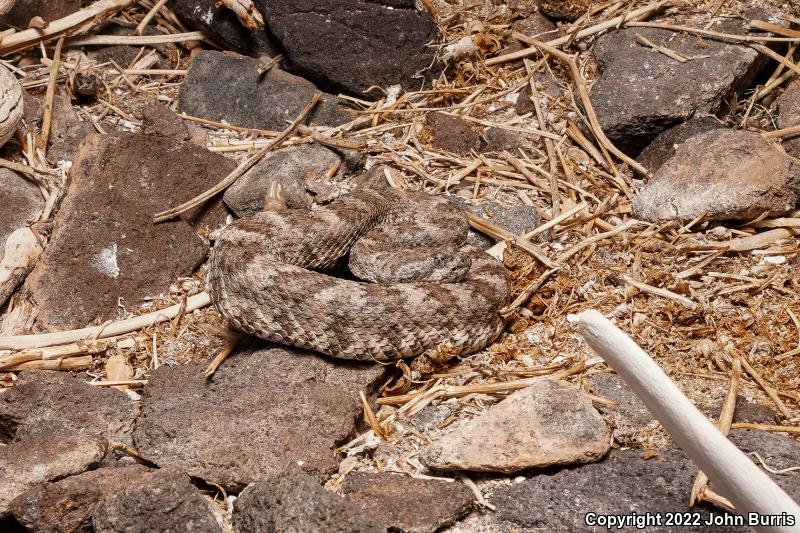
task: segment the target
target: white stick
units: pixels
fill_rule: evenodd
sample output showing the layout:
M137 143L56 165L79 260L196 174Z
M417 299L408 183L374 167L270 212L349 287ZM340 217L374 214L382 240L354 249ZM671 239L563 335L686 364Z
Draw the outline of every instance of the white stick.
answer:
M757 531L800 533L800 506L793 500L739 449L719 432L717 428L703 415L662 370L634 341L595 309L575 315L569 315L567 319L576 324L588 345L612 367L641 399L681 448L713 482L718 492L733 502L738 512L748 519L750 513L785 517L783 524L774 527L754 526Z

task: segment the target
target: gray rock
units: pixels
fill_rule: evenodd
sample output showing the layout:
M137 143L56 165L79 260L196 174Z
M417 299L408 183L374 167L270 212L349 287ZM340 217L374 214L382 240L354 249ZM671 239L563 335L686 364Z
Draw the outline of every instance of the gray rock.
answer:
M31 297L38 310L38 325L45 329L84 327L96 320L116 319L119 304L132 308L148 297L164 292L177 277L191 274L206 258L208 246L190 223L208 229L218 227L224 220L226 213L221 198L186 214L181 219L153 225L153 214L177 205L210 188L235 167L234 161L185 142L148 136L126 134L115 136L90 135L80 146L63 203L54 220L54 228L49 245L27 280Z
M630 445L636 443L636 433L655 420L646 407L619 375L610 373L592 374L587 379L587 388L592 393L618 402L618 406L598 405L598 409L601 413L609 415L613 421L613 434L615 441L622 445Z
M85 435L77 436L65 436L52 435L24 441L19 441L0 447L0 516L6 513L11 502L18 496L40 483L58 479L83 472L100 462L106 454L107 441L101 437Z
M135 413L132 403L124 393L115 389L88 385L83 380L63 372L34 370L23 372L13 388L0 395L0 440L7 442L29 441L43 436L92 435L102 435L109 440L130 441L126 435L130 431Z
M137 421L134 437L137 448L143 457L160 466L173 466L197 477L237 490L251 483L277 474L291 461L302 461L305 469L321 479L335 471L338 465L335 447L351 435L362 411L357 391L371 388L383 375L384 369L378 366L349 364L305 352L280 348L246 350L229 358L208 382L202 376L203 368L188 366L159 368L151 377L143 393L143 412Z
M445 151L460 154L467 154L481 149L481 139L479 134L475 131L464 121L457 117L445 114L441 112L431 112L426 114L426 121L431 131L431 145Z
M673 156L679 146L695 135L716 129L726 128L724 124L720 123L714 116L704 116L706 117L693 118L661 133L637 156L636 160L652 173L659 169L663 164Z
M485 152L497 152L508 151L516 155L519 148L527 148L533 142L530 136L520 132L494 127L490 127L485 130L483 134L485 145L481 150ZM521 94L519 98L525 98Z
M203 51L193 59L187 76L180 89L179 111L191 115L244 127L276 130L281 131L296 118L318 90L311 82L274 67L264 75L258 74L259 60L250 58L234 56L214 51ZM337 125L352 120L339 98L325 93L304 122L322 125Z
M724 129L715 129L692 137L677 148L673 157L663 164L633 200L633 212L636 217L653 222L677 219L683 221L693 220L702 213L708 221L751 220L767 212L770 217L781 216L795 208L800 190L800 165L796 164L780 150L756 133Z
M44 207L44 200L37 186L20 175L3 167L0 171L0 203L3 207L0 211L0 261L4 255L6 242L9 235L18 229L26 226Z
M41 533L70 533L81 532L90 533L92 514L96 505L104 495L112 494L141 479L150 469L139 464L120 468L102 468L72 476L58 481L40 484L14 499L9 506L9 511L18 523L29 530Z
M323 488L296 464L290 464L287 468L269 480L250 485L240 495L235 504L233 517L235 529L241 533L302 533L314 531L323 531L333 533L371 533L386 532L387 528L379 522L379 517L370 516L356 505Z
M591 90L591 100L601 126L609 138L622 150L634 154L649 143L660 132L698 113L715 113L722 110L727 97L749 87L764 63L756 51L747 47L684 34L678 35L666 30L647 28L631 28L607 33L599 38L593 48L601 75ZM637 42L635 34L640 34L652 42L694 59L681 63Z
M457 196L452 197L462 208L504 228L515 235L520 235L533 230L541 224L541 218L532 206L522 205L507 207L496 202L484 201L478 204L473 204ZM487 249L496 243L493 239L483 234L471 230L468 237L467 243L480 249Z
M438 40L438 26L427 12L415 10L414 1L360 0L258 0L269 23L270 30L283 50L293 71L323 86L360 95L372 86L384 87L399 84L408 89L418 89L425 83L438 75L438 69L430 67L434 64L435 50L428 46Z
M468 513L473 504L474 494L463 483L438 480L419 479L388 473L353 472L346 475L341 492L348 500L357 504L370 516L394 529L411 533L432 533L452 524Z
M788 85L786 89L776 100L774 104L777 111L777 124L780 129L787 128L800 125L800 79L796 79ZM789 155L800 158L800 134L784 138L783 145Z
M288 207L293 208L306 209L311 207L311 198L306 191L307 182L319 179L335 164L342 160L335 152L317 144L305 144L279 150L264 158L227 190L224 195L225 204L240 217L258 212L263 209L264 197L270 183L280 181L283 185Z
M608 532L605 526L589 527L584 520L588 512L602 515L689 512L687 501L697 468L679 450L659 451L660 458L647 460L642 458L643 450L614 450L604 461L563 470L554 473L536 475L522 482L495 489L491 502L497 506L497 517L516 526L538 531ZM749 531L749 528L649 526L647 532L720 532ZM701 512L704 520L708 513L707 508L694 508ZM714 513L719 516L723 512L715 509Z
M439 470L462 470L511 473L532 468L596 461L607 453L611 444L611 432L600 415L592 406L591 401L570 384L545 378L528 387L513 394L484 413L449 431L421 451L420 459L428 467Z
M279 52L265 28L247 29L242 25L233 11L222 5L213 2L205 3L194 0L170 0L168 5L178 18L188 27L203 31L216 41L230 49L249 55L274 55Z
M770 469L780 470L800 466L800 443L788 435L758 430L746 429L736 429L731 431L729 438L734 444L746 453L750 454L752 461L763 468L762 464L752 453L757 453ZM800 471L795 470L781 474L771 474L772 478L796 501L800 500Z
M161 469L137 477L120 490L104 495L95 506L92 515L92 527L95 533L115 533L123 531L128 533L151 532L223 533L214 516L210 501L202 497L192 484L189 476L171 469Z

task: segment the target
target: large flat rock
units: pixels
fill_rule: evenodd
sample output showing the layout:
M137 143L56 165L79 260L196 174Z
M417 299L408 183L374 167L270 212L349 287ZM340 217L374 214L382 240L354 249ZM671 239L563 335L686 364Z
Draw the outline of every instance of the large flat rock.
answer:
M610 139L626 152L635 153L645 146L660 132L698 113L715 113L721 110L726 97L749 87L763 64L756 51L747 47L653 28L630 28L607 33L599 38L593 50L601 73L591 92L591 100L601 126ZM692 60L681 63L636 41L637 33L657 45L664 46Z
M83 435L65 437L52 435L31 440L16 442L0 447L0 516L6 513L12 500L40 483L58 479L83 472L100 462L106 454L107 442L101 437Z
M372 86L385 87L398 84L407 89L418 89L439 72L434 67L435 49L428 46L438 40L438 27L427 11L417 11L414 0L261 0L256 3L261 6L271 32L282 48L293 70L323 86L359 95Z
M141 456L160 466L172 466L199 478L239 491L246 485L279 473L291 462L301 461L307 471L322 479L336 470L338 463L335 448L351 435L362 410L357 391L370 389L385 372L381 366L348 364L310 353L280 348L268 348L243 351L225 361L210 382L205 380L200 367L162 367L153 373L143 393L143 411L136 424L134 439Z
M714 129L689 138L676 148L675 154L660 167L633 200L633 212L636 217L653 222L670 220L691 221L703 213L709 221L742 221L754 219L766 212L769 218L783 215L794 209L800 196L800 166L778 148L754 132L725 129Z
M53 482L42 483L15 498L9 506L9 512L19 524L31 531L57 533L91 532L92 513L97 504L103 496L117 492L142 478L150 469L140 465L133 465L119 468L102 468L86 472Z
M239 57L214 51L203 51L193 58L187 77L181 85L179 111L186 114L244 127L277 130L283 130L296 118L318 90L311 82L282 70L276 66L264 75L258 74L259 60L246 57ZM339 98L324 93L319 102L304 122L319 125L337 125L352 120Z
M614 451L602 462L561 470L556 473L537 475L518 483L495 489L491 501L497 507L496 518L530 531L606 532L610 530L602 525L593 526L586 522L587 514L606 515L677 513L690 511L687 504L696 468L680 451L671 450L659 452L659 458L643 459L644 450L627 449ZM643 529L649 532L748 532L750 528L652 526ZM702 522L709 516L709 508L694 508L701 513ZM713 510L716 515L723 515L723 511Z
M130 441L127 435L131 430L135 413L133 405L127 395L115 389L89 385L82 380L65 372L34 370L23 372L13 388L0 395L0 442L14 442L52 435L63 436L79 434L84 435L102 435L109 440Z
M233 516L235 530L241 533L266 533L270 532L301 533L316 531L331 533L386 533L387 527L380 522L378 517L368 513L355 504L320 486L315 479L307 474L296 464L291 464L283 471L264 481L250 485L242 492L236 502Z
M137 477L129 481L124 488L104 495L97 503L92 514L92 528L95 533L150 532L222 533L222 529L217 522L212 510L211 501L200 494L187 475L172 469L160 469Z
M160 224L152 223L155 213L177 205L210 188L234 168L235 162L186 142L149 136L127 134L115 136L90 135L81 143L63 203L54 220L54 228L49 245L28 279L30 295L38 310L38 326L49 330L83 327L94 322L116 318L121 305L131 310L146 298L164 292L177 277L191 274L205 259L209 248L190 222L201 228L216 227L224 220L225 211L219 198L203 211L192 211L183 218Z
M432 533L452 524L469 512L473 506L474 494L463 483L432 479L418 479L396 474L384 473L353 472L347 475L342 487L342 493L348 500L357 504L371 516L395 530L413 533Z
M461 470L511 473L531 468L596 461L607 453L611 445L611 432L601 416L593 407L591 401L572 385L544 378L534 384L513 394L484 413L448 432L420 452L420 460L430 468L441 470Z
M18 229L26 226L44 207L44 200L37 186L11 170L0 168L0 202L3 206L0 210L0 261L4 255L6 242L9 235Z

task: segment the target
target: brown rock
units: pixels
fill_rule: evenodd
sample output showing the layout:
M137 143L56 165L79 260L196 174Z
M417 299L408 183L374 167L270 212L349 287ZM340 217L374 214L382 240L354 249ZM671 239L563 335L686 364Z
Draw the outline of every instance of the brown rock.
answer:
M445 434L439 439L422 450L420 458L425 465L438 470L462 470L511 473L531 468L597 461L606 454L611 444L611 432L588 398L572 385L544 378L535 384L513 394L484 413Z
M205 380L199 367L162 367L153 373L143 393L143 411L137 422L133 438L142 457L160 466L172 466L199 478L219 484L230 489L240 489L248 484L279 473L290 461L301 461L307 471L321 479L335 471L338 464L334 448L351 434L362 411L357 391L371 388L383 375L383 369L374 365L354 365L301 351L278 348L246 350L228 359L209 382Z
M519 148L528 148L532 141L531 137L523 133L498 127L490 127L485 130L483 134L485 145L481 150L485 152L496 152L509 151L516 154ZM519 98L524 98L521 94Z
M160 103L152 103L146 105L141 109L142 123L142 134L169 138L181 141L187 141L191 140L191 135L187 124L174 113L167 105Z
M726 127L713 116L704 116L690 119L661 133L635 158L652 173L659 169L663 164L675 154L677 147L695 135L708 131Z
M394 529L411 533L432 533L452 524L468 513L473 504L474 494L462 483L437 480L417 479L401 475L382 473L353 472L347 475L342 488L342 493L348 500L357 504L370 516Z
M91 532L92 512L103 495L112 494L141 479L150 469L140 465L118 468L102 468L72 476L58 481L40 484L14 499L9 506L9 511L20 524L29 530L44 533L60 533Z
M770 217L780 216L792 210L797 203L800 186L800 166L793 163L791 159L756 133L724 129L716 129L692 137L677 148L674 156L665 162L643 189L639 191L633 202L633 211L636 217L655 222L675 219L687 222L704 213L706 221L749 220L767 212Z
M552 17L569 21L574 21L585 13L595 5L601 3L596 0L537 0L540 10L545 14Z
M266 533L270 532L297 533L316 531L331 533L382 533L387 531L387 527L379 522L379 517L366 513L356 505L323 488L297 464L292 463L283 471L268 480L251 485L242 492L236 502L233 516L235 529L241 533Z
M610 32L598 38L593 50L601 75L592 88L590 98L604 132L621 149L632 154L637 153L661 132L697 114L714 114L728 109L725 103L730 96L748 88L765 63L756 51L745 46L652 28L629 28ZM637 33L658 45L664 46L692 60L681 63L636 41Z
M62 436L78 434L87 435L104 435L108 440L131 441L126 435L130 430L135 413L132 403L125 394L115 389L92 386L82 380L64 372L34 370L22 372L15 386L0 396L0 440L8 442L34 439L46 435Z
M38 484L81 473L100 462L106 454L107 441L101 437L82 435L84 436L44 436L40 438L17 442L0 447L0 517L6 512L12 500Z
M21 29L27 29L32 18L38 16L48 22L64 17L81 9L81 0L15 0L14 5L10 11L0 18L0 22Z
M774 105L777 110L777 126L782 129L800 125L800 79L795 79L776 100ZM800 158L800 133L791 137L785 138L783 142L784 149L792 156Z
M173 469L162 469L145 474L130 482L122 489L103 496L95 507L92 516L92 528L95 533L139 532L152 532L221 533L222 531L213 514L210 500L201 496L187 475Z
M204 211L190 212L184 219L153 225L153 214L179 204L210 188L233 169L234 162L185 142L147 136L126 134L114 137L91 135L80 145L65 199L54 221L54 230L46 251L28 279L31 295L39 311L38 324L45 329L84 327L96 320L102 321L116 317L119 304L134 307L145 298L165 291L177 277L191 274L207 256L208 247L187 220L211 227L219 226L226 214L219 199Z
M193 58L186 80L181 85L179 111L191 115L244 127L282 131L292 121L309 102L318 89L309 81L285 72L276 66L263 76L258 73L259 60L250 58L233 56L214 51L203 51ZM322 125L337 125L352 120L339 99L331 94L324 94L305 122Z
M468 154L473 151L478 151L481 147L481 142L480 135L469 127L467 123L459 118L439 112L434 112L426 114L426 122L430 126L432 133L431 145L443 150L459 154Z
M3 206L0 210L0 261L5 253L5 246L8 236L14 231L27 225L44 207L44 200L37 186L11 170L3 168L0 171L0 202Z
M50 135L48 141L47 159L54 162L63 160L74 161L76 151L82 140L88 135L96 131L90 123L81 121L78 115L66 97L59 95L55 95L54 102ZM44 103L42 98L25 93L24 97L23 123L34 123L39 124Z
M557 28L556 24L538 10L522 19L515 21L512 25L512 30L545 41L555 38L555 35L542 35L554 32Z
M324 86L359 95L373 86L385 87L398 84L407 89L417 89L438 75L433 47L439 36L438 27L428 12L416 10L414 0L260 0L261 11L269 21L269 29L282 48L293 71Z
M307 209L311 207L311 199L306 190L307 182L320 179L336 162L341 162L341 158L334 152L318 144L307 144L281 149L264 158L227 190L224 195L225 204L240 217L262 211L264 203L264 197L270 183L280 181L283 185L288 207L292 208Z

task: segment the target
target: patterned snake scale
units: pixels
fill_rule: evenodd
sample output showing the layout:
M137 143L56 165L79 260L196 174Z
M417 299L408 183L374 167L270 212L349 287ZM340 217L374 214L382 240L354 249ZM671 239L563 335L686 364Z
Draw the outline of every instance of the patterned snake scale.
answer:
M237 220L224 230L215 244L206 283L214 305L234 328L276 343L317 351L337 358L384 361L419 355L427 350L445 347L455 355L478 351L493 341L503 329L503 321L498 312L510 299L510 279L504 266L488 254L465 245L469 225L464 212L447 199L413 191L360 189L321 208L268 210Z

